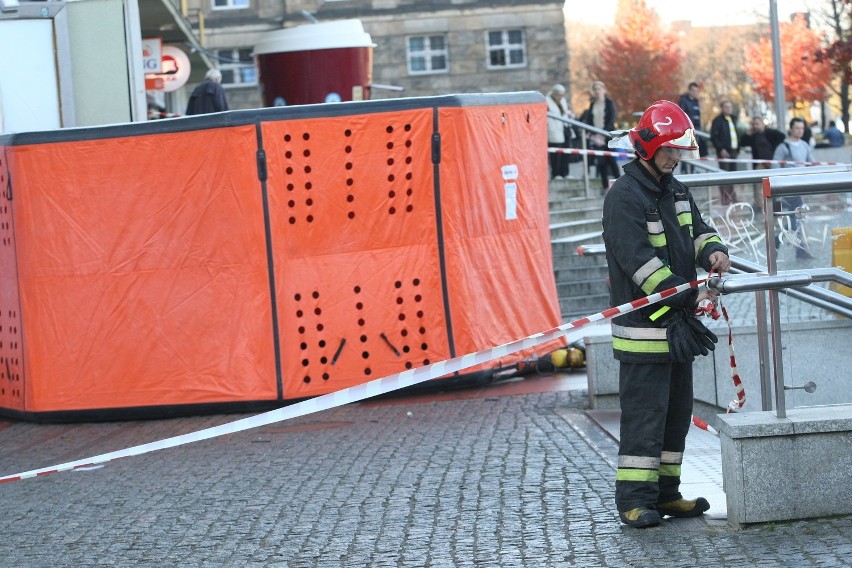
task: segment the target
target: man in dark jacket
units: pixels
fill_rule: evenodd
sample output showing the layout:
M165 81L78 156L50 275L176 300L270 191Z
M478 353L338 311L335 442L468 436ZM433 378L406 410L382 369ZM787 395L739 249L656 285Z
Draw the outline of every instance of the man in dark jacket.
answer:
M756 116L751 119L751 130L741 138L741 147L751 147L753 160L772 160L776 147L784 141L785 133L766 126L762 117ZM762 209L762 184L755 184L753 191L753 202L752 206L756 209ZM771 163L757 163L753 164L753 170L770 169Z
M211 69L206 73L205 80L194 89L190 97L186 112L187 115L194 115L211 113L229 110L223 87L221 86L222 74L218 69Z
M656 303L613 319L612 328L614 357L620 361L619 381L621 424L615 500L621 521L638 529L659 524L661 516L688 517L699 516L710 507L705 498L685 500L679 491L681 466L693 405L692 362L695 356L708 354L717 339L692 313L699 301L716 298L711 291L692 288ZM727 250L714 230L704 223L688 188L672 176L684 151L697 158L697 144L691 121L679 107L670 101L659 101L650 106L628 136L638 158L629 163L605 197L602 220L611 288L611 305L620 305L697 279L696 266L722 273L730 268Z
M700 86L695 81L688 84L688 90L679 97L679 106L687 115L696 129L702 129L701 113L699 97L700 91ZM700 158L702 158L708 155L707 144L704 138L697 138ZM693 169L690 164L684 164L684 171L687 173L692 173Z
M736 120L732 115L734 105L730 100L722 101L720 114L714 118L711 124L711 141L716 151L717 158L729 159L736 159L739 151L739 144ZM738 201L733 185L720 185L722 205L727 205ZM736 163L730 162L720 162L720 169L727 171L737 171Z

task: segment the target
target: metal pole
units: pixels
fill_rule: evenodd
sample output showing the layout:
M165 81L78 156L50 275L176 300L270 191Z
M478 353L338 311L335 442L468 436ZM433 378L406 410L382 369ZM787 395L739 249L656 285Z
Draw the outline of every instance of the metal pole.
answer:
M775 95L774 99L777 124L777 128L782 131L786 129L786 97L784 85L781 55L780 33L779 26L777 4L777 0L770 0L770 19L774 82Z
M772 410L772 385L769 373L769 339L767 323L767 313L765 292L761 290L755 291L756 303L757 333L759 364L761 391L761 404L763 412Z
M589 176L588 172L589 168L589 161L588 163L589 156L584 151L583 155L583 174L585 194L586 198L591 197L590 193ZM587 150L587 140L585 131L583 131L578 134L581 136L581 146L583 150Z
M771 338L773 357L773 366L775 378L775 399L776 417L781 418L786 418L786 409L783 370L779 297L777 289L768 290L769 306L769 313L771 321ZM770 192L770 182L767 177L763 182L764 197L763 204L766 241L767 271L772 276L777 275L777 263L775 245L775 219L772 198L768 196Z

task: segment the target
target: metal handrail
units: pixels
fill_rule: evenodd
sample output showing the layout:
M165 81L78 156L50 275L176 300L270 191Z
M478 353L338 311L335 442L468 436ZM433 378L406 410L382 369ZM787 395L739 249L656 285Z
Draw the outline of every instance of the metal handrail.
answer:
M762 180L764 199L763 206L765 212L772 211L772 198L794 195L813 195L846 192L852 191L852 174L847 172L819 173L789 176L777 175L781 170L772 170L772 175ZM768 291L775 386L776 415L780 418L786 417L786 408L784 386L779 299L777 289ZM774 246L775 238L775 215L764 214L764 222L766 245L767 271L771 275L777 275L777 253ZM765 325L765 321L758 320L758 325Z
M768 177L785 177L805 174L809 176L816 174L848 172L852 171L852 164L843 164L845 165L801 167L755 170L742 170L709 174L700 174L678 175L677 179L691 188L711 186L723 184L746 184L761 183ZM821 191L815 193L825 193Z
M767 291L770 297L770 314L772 321L773 368L775 375L774 389L775 393L775 413L778 418L786 418L785 386L783 376L783 362L780 357L781 352L780 335L780 319L777 298L778 290L783 289L789 295L811 288L811 283L819 280L843 283L852 281L852 274L836 269L826 270L820 269L797 272L786 272L779 274L741 274L707 278L707 287L726 293L755 291L757 300L758 345L760 356L762 410L766 411L771 410L771 401L772 383L769 379L767 367L765 363L768 353L766 326L765 300L763 292ZM852 301L847 301L850 309L844 310L834 305L833 310L848 316L852 316ZM788 288L801 288L801 290L792 290Z
M815 282L833 282L852 287L852 274L837 268L822 268L767 274L766 267L732 255L731 260L732 265L731 274L721 277L708 278L707 287L716 289L725 294L755 291L762 409L771 412L773 385L768 368L770 334L767 328L767 312L765 291L777 298L770 302L770 315L773 321L771 337L774 353L780 353L780 320L777 296L779 291L791 297L845 317L852 319L852 299L836 292L814 285ZM774 357L776 414L780 418L786 417L786 406L784 394L783 363ZM605 254L605 245L601 244L579 245L577 254L587 256Z
M781 291L790 297L797 299L842 316L852 319L852 299L836 292L814 285L810 285L801 289ZM832 267L828 268L806 269L795 272L798 274L806 274L811 277L812 282L824 282L831 281L852 287L852 275L838 268ZM767 274L767 267L758 264L732 255L730 259L732 265L731 274ZM787 272L782 272L778 274L787 274Z
M766 364L768 357L768 340L771 336L776 417L786 418L786 408L781 339L780 310L778 299L779 287L788 295L852 319L852 299L811 283L830 281L848 286L852 285L852 274L836 268L818 269L778 273L775 245L775 215L764 215L767 266L763 267L740 258L731 257L732 270L748 273L749 280L728 283L732 276L708 280L708 286L728 292L755 290L763 410L771 410L771 398L772 384ZM731 183L762 183L764 196L763 211L772 211L772 199L776 197L852 192L852 165L840 165L782 169L738 171L712 175L702 174L679 176L678 179L694 187ZM581 255L594 255L606 253L604 245L581 245L576 251ZM769 297L768 315L771 322L771 332L767 331L767 310L764 289Z
M547 112L547 117L560 121L568 125L593 133L599 134L609 139L613 138L615 134L620 134L626 131L617 131L611 132L578 120ZM588 171L588 155L584 153L582 156L583 160L583 169L584 189L586 197L590 197L590 189ZM695 167L712 172L720 171L718 167L708 162L694 161L689 163ZM582 150L587 150L586 137L581 135L581 146ZM696 131L696 135L709 139L710 135L701 131Z
M794 178L779 176L775 170L771 170L772 174L763 183L766 198L833 193L843 193L852 191L852 174L846 173L808 173L806 182L802 183L802 178Z
M576 127L611 138L612 136L607 130L600 129L578 120L565 117L548 112L546 117L555 119L569 125ZM589 182L588 167L588 155L583 153L582 157L583 161L583 168L584 190L586 197L591 197L591 191ZM580 137L582 150L587 150L586 137L582 135Z
M818 282L835 282L852 288L852 274L835 267L776 273L780 276L785 278L791 275L804 275L808 277L810 284L802 288L785 290L780 291L791 297L842 316L852 319L852 299L836 292L811 284ZM735 256L731 256L731 274L750 276L754 275L767 274L767 267ZM594 243L577 246L577 254L581 256L596 256L605 254L605 244ZM720 292L727 293L734 291L733 287Z

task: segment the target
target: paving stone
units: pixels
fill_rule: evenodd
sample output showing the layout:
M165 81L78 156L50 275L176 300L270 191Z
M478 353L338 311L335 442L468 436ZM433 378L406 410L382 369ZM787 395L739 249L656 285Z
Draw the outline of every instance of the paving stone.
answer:
M266 432L262 444L254 431L110 463L89 472L70 472L0 486L0 559L8 566L286 566L290 568L389 567L650 566L847 566L852 550L852 518L817 519L736 529L698 519L693 524L665 521L661 527L640 531L621 526L613 509L613 467L558 413L567 409L580 413L586 406L585 390L442 401L406 399L357 404L296 420L292 423L346 422L348 427ZM39 425L12 423L0 430L0 472L9 473L83 457L231 421L240 416L216 416L157 421L76 425ZM404 418L409 409L417 419Z

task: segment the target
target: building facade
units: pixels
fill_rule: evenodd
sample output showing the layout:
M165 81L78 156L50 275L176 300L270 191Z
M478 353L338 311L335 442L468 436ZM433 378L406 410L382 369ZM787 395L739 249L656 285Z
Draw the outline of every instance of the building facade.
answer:
M568 56L562 0L517 1L508 0L187 0L187 15L209 56L222 71L231 108L254 108L262 106L253 49L267 31L316 22L355 18L360 19L376 46L373 52L373 99L465 93L522 91L526 90L547 91L553 83L568 83Z

